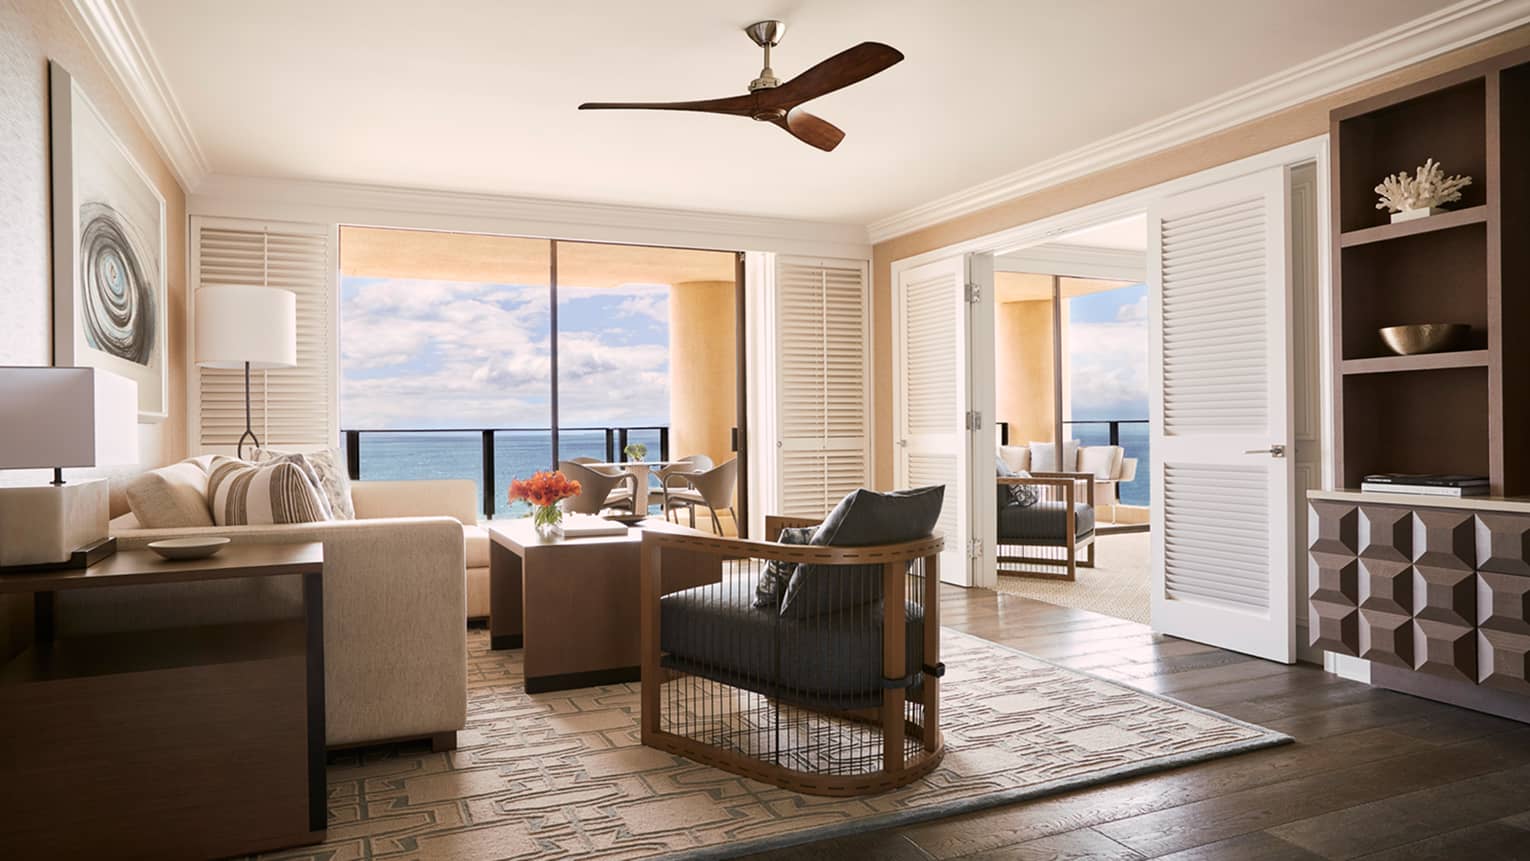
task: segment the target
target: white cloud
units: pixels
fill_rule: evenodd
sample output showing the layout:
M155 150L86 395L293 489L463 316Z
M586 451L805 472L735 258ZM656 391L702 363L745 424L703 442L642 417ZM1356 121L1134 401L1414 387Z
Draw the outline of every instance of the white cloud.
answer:
M1145 295L1130 305L1123 305L1117 309L1117 322L1145 321L1147 316L1147 296Z
M1148 334L1145 320L1138 318L1128 322L1106 323L1073 323L1068 326L1069 384L1072 405L1075 412L1124 411L1121 418L1142 418L1134 413L1145 411L1148 394ZM1122 311L1136 306L1124 306Z
M617 306L617 313L621 316L637 316L646 317L662 324L669 324L669 302L667 293L653 292L644 294L626 297Z

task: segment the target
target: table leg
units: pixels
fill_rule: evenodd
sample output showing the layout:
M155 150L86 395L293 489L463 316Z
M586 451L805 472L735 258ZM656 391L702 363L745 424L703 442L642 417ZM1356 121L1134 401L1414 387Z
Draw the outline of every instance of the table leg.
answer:
M635 479L634 508L634 514L646 514L649 506L649 468L645 465L634 465L628 465Z
M523 565L521 558L514 552L495 541L490 541L490 648L497 650L521 648L523 641L523 597L522 593Z
M310 830L321 835L326 831L327 823L326 744L327 740L324 655L322 574L303 574L303 585L307 667L309 812Z

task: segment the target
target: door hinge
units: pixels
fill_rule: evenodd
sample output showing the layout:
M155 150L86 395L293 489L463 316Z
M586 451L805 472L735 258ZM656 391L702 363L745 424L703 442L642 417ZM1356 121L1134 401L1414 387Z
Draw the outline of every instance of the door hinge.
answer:
M974 282L969 282L965 284L965 301L970 304L977 304L981 299L981 284Z
M983 544L982 539L974 538L969 540L968 545L968 552L967 554L969 559L978 559L983 557Z
M982 417L980 412L975 410L970 410L966 412L965 423L966 430L973 431L977 431L982 429Z

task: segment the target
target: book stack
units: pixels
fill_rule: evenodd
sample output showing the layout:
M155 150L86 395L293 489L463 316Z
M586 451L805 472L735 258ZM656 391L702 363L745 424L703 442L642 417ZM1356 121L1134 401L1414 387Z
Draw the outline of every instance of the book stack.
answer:
M1489 479L1484 476L1449 474L1370 474L1363 477L1361 488L1362 492L1400 493L1455 497L1486 496L1489 492Z

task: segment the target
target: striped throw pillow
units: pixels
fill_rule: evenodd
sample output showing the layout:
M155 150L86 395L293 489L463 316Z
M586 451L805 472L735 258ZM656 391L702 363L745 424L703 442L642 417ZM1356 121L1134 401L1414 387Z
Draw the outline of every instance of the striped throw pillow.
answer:
M221 526L301 523L329 520L323 498L308 472L299 464L289 461L278 461L262 465L255 465L219 455L213 459L209 469L208 496L215 524Z

